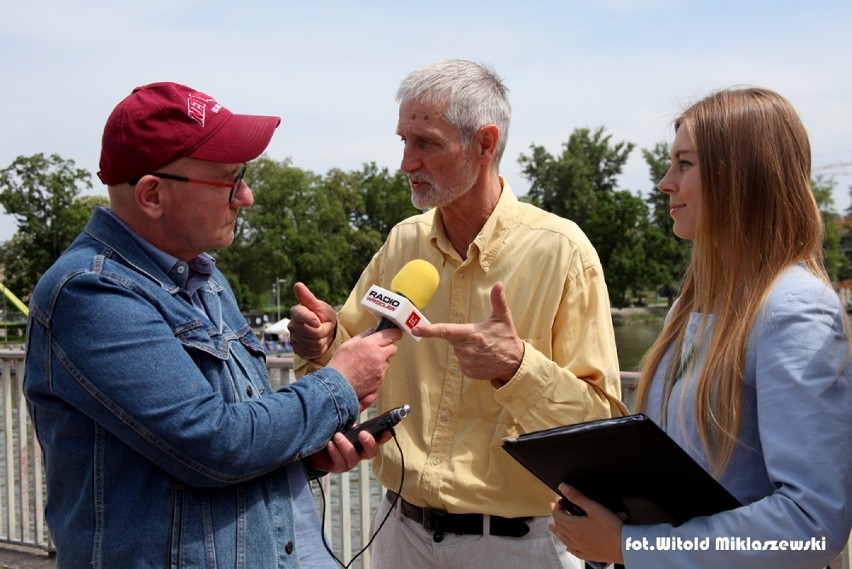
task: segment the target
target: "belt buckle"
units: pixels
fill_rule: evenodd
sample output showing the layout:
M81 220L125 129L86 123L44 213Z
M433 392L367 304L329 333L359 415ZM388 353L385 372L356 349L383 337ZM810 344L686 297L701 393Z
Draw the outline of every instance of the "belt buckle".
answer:
M422 526L428 531L443 531L441 523L447 513L446 511L435 509L423 508Z

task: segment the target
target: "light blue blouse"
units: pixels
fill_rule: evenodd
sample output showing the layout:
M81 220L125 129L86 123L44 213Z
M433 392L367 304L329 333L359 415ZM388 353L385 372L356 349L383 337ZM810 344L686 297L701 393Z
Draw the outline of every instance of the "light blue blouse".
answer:
M627 568L798 568L823 567L842 550L852 526L852 370L843 308L835 292L801 266L786 270L773 288L753 327L746 355L743 412L739 444L719 481L745 506L712 516L696 518L676 528L666 524L623 527L622 546ZM664 379L671 352L662 361L652 383L645 412L709 472L708 460L697 434L694 420L695 374L689 372L673 387L666 416L661 417ZM684 350L688 350L698 331L701 315L692 313ZM696 364L691 370L700 369L704 347L693 347ZM703 338L712 333L712 317Z

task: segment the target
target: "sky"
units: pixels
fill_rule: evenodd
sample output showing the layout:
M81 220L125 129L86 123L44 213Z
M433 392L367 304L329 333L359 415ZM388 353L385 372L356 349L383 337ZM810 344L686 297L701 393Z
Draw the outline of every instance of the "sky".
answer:
M630 141L636 145L620 179L620 189L647 194L655 189L640 150L673 139L671 120L685 107L716 89L755 84L781 92L797 108L811 137L815 173L834 177L836 210L849 208L852 177L852 2L819 0L700 1L696 0L432 0L427 2L316 0L147 0L138 3L107 0L0 0L0 71L5 82L0 97L0 170L20 156L55 153L92 173L93 189L86 194L107 195L96 176L103 125L114 106L136 86L157 81L177 81L209 94L235 113L280 115L283 120L267 150L267 156L322 175L331 169L358 170L369 161L396 171L403 148L395 131L398 108L394 96L400 80L415 67L448 58L468 59L492 66L509 87L513 115L501 171L518 196L529 190L517 158L538 144L557 156L575 128L604 129L613 144ZM12 217L0 214L0 242L12 236L17 228Z

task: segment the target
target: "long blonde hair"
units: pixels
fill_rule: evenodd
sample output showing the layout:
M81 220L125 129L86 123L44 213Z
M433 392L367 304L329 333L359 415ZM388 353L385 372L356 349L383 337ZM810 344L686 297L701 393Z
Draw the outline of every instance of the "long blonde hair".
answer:
M724 472L736 446L741 421L746 348L754 321L778 275L788 267L799 263L828 283L822 260L823 223L811 186L811 149L806 131L794 107L776 92L759 88L743 88L718 91L692 105L675 122L675 130L686 128L696 148L702 183L702 211L693 241L691 258L678 300L663 331L640 363L640 381L637 392L637 409L646 408L649 385L667 350L680 355L690 312L702 313L702 330L706 329L708 315L714 315L713 327L697 377L694 414L700 440L706 450L713 474ZM666 374L663 409L665 415L671 390L685 362L673 356Z

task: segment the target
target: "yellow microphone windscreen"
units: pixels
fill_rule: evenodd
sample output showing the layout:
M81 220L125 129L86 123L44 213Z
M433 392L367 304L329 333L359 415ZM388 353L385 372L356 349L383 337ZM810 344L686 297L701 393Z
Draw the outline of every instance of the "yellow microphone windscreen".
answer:
M391 287L393 291L403 295L421 311L436 292L440 280L437 269L430 263L421 259L415 259L404 265L392 280Z

